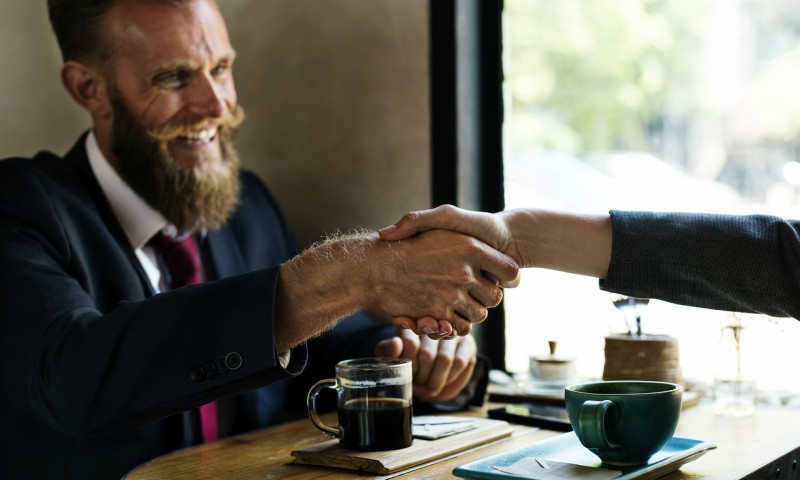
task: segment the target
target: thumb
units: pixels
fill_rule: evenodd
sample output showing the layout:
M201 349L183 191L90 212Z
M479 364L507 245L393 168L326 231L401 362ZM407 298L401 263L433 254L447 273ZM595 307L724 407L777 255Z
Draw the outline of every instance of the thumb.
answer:
M403 350L403 343L400 337L395 336L391 338L380 341L375 348L375 355L379 357L387 357L396 358L400 356Z
M451 217L453 213L461 210L451 205L443 205L436 208L410 212L405 214L399 221L380 230L379 234L382 239L388 241L393 241L405 239L411 237L415 234L436 228L443 229L454 229L454 225Z

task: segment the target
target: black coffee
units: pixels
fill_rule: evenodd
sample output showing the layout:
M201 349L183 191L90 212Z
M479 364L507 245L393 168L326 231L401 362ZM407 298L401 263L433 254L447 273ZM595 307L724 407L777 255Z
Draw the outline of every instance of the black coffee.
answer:
M359 450L368 450L373 451L398 449L407 447L412 444L412 433L411 428L412 406L407 402L399 399L387 398L372 398L368 399L357 399L348 401L338 413L340 425L343 431L343 436L340 440L340 444L344 447Z

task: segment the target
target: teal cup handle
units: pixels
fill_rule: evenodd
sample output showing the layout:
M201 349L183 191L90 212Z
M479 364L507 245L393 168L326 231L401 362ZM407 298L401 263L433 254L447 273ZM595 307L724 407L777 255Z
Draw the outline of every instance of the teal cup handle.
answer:
M579 439L584 446L590 449L603 449L607 451L612 452L614 456L623 457L627 455L627 451L623 447L608 440L605 426L607 421L614 423L618 418L618 412L616 404L613 401L607 400L598 401L588 400L581 405L577 421L578 425Z

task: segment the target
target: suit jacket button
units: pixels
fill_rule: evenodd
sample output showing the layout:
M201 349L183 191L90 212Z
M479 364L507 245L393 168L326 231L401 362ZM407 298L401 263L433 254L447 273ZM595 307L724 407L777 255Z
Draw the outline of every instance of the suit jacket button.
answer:
M193 366L190 372L190 377L193 382L198 383L204 381L206 377L205 372L202 366Z
M236 352L232 352L227 354L225 358L225 364L228 369L233 370L239 369L242 363L242 359L241 355Z
M225 357L218 357L215 362L215 366L218 373L220 374L224 374L228 372L229 370L225 363Z
M206 374L206 378L208 379L212 379L216 377L218 372L217 371L216 364L213 362L206 362L203 366L203 368Z

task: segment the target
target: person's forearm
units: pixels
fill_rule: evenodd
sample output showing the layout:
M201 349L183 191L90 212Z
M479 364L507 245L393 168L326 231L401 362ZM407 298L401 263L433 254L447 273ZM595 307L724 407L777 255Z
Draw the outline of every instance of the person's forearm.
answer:
M378 236L365 234L327 242L310 248L281 267L277 293L275 335L277 352L284 352L309 339L317 336L335 325L343 318L367 307L367 294L363 274L358 273L359 265L365 254L365 249L372 248Z
M498 305L502 297L501 286L517 286L520 268L512 258L471 237L453 232L437 230L397 242L382 241L375 232L332 239L310 249L282 266L279 279L275 329L276 347L283 351L321 333L346 316L360 310L367 310L389 317L432 318L448 321L459 336L471 332L471 325L485 320L488 314L487 309Z
M579 214L529 209L507 210L500 214L506 221L511 231L523 267L535 267L552 269L566 272L605 278L610 260L612 235L610 215Z

